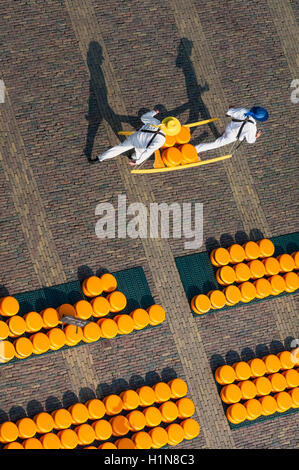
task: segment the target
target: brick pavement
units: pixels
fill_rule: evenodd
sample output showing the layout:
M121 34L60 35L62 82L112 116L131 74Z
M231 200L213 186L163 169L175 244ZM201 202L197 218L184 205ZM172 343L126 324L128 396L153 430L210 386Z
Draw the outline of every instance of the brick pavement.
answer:
M116 204L118 193L127 193L128 201L165 202L193 200L204 203L204 249L219 241L224 244L231 236L277 235L298 230L294 192L296 180L295 151L295 105L291 104L289 87L294 67L293 25L282 39L278 18L293 18L294 2L285 2L284 9L273 1L251 2L249 6L238 0L223 15L223 3L215 0L212 4L200 1L171 2L172 8L156 0L111 2L83 1L19 2L13 6L6 0L1 7L4 12L0 33L4 45L0 70L8 91L9 100L1 110L1 128L9 126L10 132L1 145L0 177L4 184L5 196L0 196L1 211L7 215L2 223L1 239L3 243L1 278L4 288L13 293L82 277L103 267L115 270L142 264L155 300L167 307L168 319L161 327L112 342L102 348L95 345L84 346L71 353L55 353L55 363L45 358L35 358L17 366L6 366L5 397L0 402L1 413L8 413L14 403L15 377L18 375L22 396L17 403L25 408L27 400L37 396L43 407L50 396L67 401L96 390L99 383L107 383L99 391L154 379L154 372L161 376L163 370L186 377L202 428L201 436L193 442L182 443L180 447L295 447L297 443L294 437L295 421L289 417L231 432L224 416L211 372L214 354L225 355L231 348L240 353L246 345L253 350L260 343L282 342L297 335L296 296L266 302L258 311L247 305L218 318L217 314L193 319L174 265L174 256L184 254L183 241L121 240L97 240L94 233L96 203L107 201ZM259 101L269 107L272 119L265 127L264 140L237 153L238 158L213 168L169 174L164 177L130 177L124 156L99 166L88 166L83 148L93 147L93 156L116 142L115 130L138 125L134 117L141 108L162 104L163 116L173 109L183 122L224 114L226 106ZM226 120L222 119L217 125L194 131L195 139L210 138L223 129ZM17 155L10 166L12 142L17 146ZM252 19L262 39L257 40L251 28ZM282 119L284 130L277 134L277 119ZM21 29L22 35L10 36L9 31ZM247 41L241 41L245 29ZM55 384L51 380L58 370ZM284 110L282 117L278 105Z

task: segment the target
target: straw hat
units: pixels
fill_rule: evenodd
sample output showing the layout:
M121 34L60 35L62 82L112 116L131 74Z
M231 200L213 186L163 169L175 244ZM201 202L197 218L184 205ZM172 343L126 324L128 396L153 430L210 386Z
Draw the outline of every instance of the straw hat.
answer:
M181 125L178 119L170 116L162 120L161 129L162 131L166 133L166 135L173 136L179 133L181 128Z

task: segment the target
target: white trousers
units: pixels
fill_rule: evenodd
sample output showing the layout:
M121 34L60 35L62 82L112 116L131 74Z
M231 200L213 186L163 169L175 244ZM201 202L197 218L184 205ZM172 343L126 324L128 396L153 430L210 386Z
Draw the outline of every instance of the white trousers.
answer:
M134 144L135 142L130 136L123 142L109 149L102 154L98 156L99 161L102 161L113 158L125 152L134 148L135 151L131 158L138 164L144 161L152 155L153 151L152 149L136 148ZM138 161L140 158L142 154L142 161L140 162Z
M237 140L235 135L229 134L224 133L223 135L218 138L213 142L200 144L196 146L195 147L198 153L221 147L228 144L235 142Z

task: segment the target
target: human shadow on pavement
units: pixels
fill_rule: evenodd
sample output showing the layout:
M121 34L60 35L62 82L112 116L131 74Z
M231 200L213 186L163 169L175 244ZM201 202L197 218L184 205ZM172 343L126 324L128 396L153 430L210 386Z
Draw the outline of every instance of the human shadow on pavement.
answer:
M130 123L129 124L136 129L139 125L138 116L127 116L117 115L110 106L108 98L108 91L102 67L104 59L101 45L95 41L90 41L89 48L87 54L87 62L90 74L89 90L88 113L85 117L88 122L88 128L84 153L89 160L90 160L93 149L95 139L98 129L104 119L109 125L117 137L119 132L122 128L122 122Z
M191 59L193 44L193 42L186 38L181 38L178 48L178 51L176 61L176 67L181 68L185 77L186 89L188 100L186 103L176 108L172 111L173 115L179 114L189 109L189 116L188 123L192 123L201 120L209 119L216 116L211 116L201 96L204 92L209 90L209 84L205 83L202 87L198 82L195 70ZM216 139L221 135L213 122L209 124L209 128ZM203 137L206 136L207 132L205 132L195 140L203 140ZM195 127L190 129L191 133L196 129Z

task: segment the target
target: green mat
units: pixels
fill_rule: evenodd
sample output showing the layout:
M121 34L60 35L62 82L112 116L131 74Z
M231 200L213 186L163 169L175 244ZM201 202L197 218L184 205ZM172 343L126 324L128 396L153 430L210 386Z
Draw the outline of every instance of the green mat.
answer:
M278 418L282 416L286 416L297 413L299 410L299 408L295 409L292 408L287 411L283 413L281 413L277 412L272 415L266 416L261 416L258 418L252 421L248 420L243 421L243 422L238 424L234 424L227 420L229 425L232 430L236 430L240 428L250 426L255 424L258 423L270 421L276 418ZM215 380L215 377L213 373L214 378L220 398L221 399L221 395L220 394L222 386ZM221 400L221 403L226 417L226 413L227 409L230 405L229 405L225 403ZM241 400L241 403L245 403L243 402L247 400Z
M83 295L80 281L72 281L72 282L61 284L51 287L47 287L37 290L18 294L13 296L19 301L20 305L19 315L22 316L31 311L35 311L39 312L48 307L56 308L64 303L68 303L73 304L82 299L91 300ZM155 303L150 291L144 272L142 267L135 267L114 273L111 273L117 278L117 290L121 291L127 298L127 305L125 309L121 311L121 314L129 313L138 308L147 308ZM17 362L21 362L16 358L6 363L0 363L0 367ZM50 350L43 354L52 354L71 347L65 346L57 351ZM71 348L78 347L86 343L81 342L77 345ZM29 360L34 356L30 356L22 361ZM138 333L138 331L134 331L130 334ZM31 334L25 333L28 338ZM103 337L99 341L105 340ZM147 328L154 328L150 326Z
M277 418L290 415L293 414L298 413L299 409L292 409L292 408L287 411L282 413L277 412L272 415L266 416L261 416L253 421L247 420L239 424L235 424L231 423L228 421L229 425L232 430L236 430L243 427L251 426L251 425L260 423L270 421Z
M193 254L175 258L175 261L189 304L194 296L200 294L206 294L208 291L218 289L222 290L224 286L220 286L217 281L215 275L217 269L211 264L208 251ZM299 232L294 233L271 238L271 239L275 246L275 257L283 253L287 253L291 254L295 251L299 250ZM256 303L273 299L275 296L270 296L264 299L254 299L249 303ZM210 310L207 314L218 312L222 310L228 310L233 308L236 306L226 306L221 309L215 310ZM286 295L293 295L290 293L281 293L278 297ZM201 316L193 312L193 317L197 317ZM240 307L240 304L235 305Z

